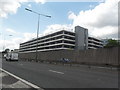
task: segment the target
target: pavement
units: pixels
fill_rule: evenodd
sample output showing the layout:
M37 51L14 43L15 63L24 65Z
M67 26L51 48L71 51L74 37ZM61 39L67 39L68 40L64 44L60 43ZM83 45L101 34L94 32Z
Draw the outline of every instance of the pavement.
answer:
M73 67L65 65L66 66L60 65L46 64L42 63L30 62L21 61L11 62L3 60L2 63L2 68L7 71L29 82L33 84L38 86L39 87L44 89L49 88L118 88L118 72L115 70L102 69L98 69L94 67L94 69L87 68L81 67Z
M9 73L6 73L6 71L3 70L0 70L0 77L2 79L2 82L0 84L1 89L4 90L4 89L15 89L15 90L21 90L21 89L24 89L24 90L40 90L40 89L37 89L16 78L16 77L13 77L13 76L9 75ZM41 90L43 90L41 89Z

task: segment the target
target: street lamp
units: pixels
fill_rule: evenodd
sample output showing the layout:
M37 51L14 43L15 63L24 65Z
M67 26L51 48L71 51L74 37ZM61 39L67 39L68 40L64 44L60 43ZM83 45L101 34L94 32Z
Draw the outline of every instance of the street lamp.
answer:
M37 52L38 46L38 40L39 30L39 26L40 16L42 16L46 17L51 18L51 16L42 14L39 13L27 8L24 9L31 12L32 12L38 15L38 21L37 34L37 39L36 52L36 63L38 61L37 58L37 53L38 51Z

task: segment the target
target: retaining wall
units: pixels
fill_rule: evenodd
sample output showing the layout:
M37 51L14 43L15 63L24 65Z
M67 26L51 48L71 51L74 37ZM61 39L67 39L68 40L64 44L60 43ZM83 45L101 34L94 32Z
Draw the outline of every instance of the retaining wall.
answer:
M94 64L98 64L113 65L119 65L118 62L118 47L112 47L114 48L110 48L96 49L92 49L80 51L74 50L66 50L50 51L42 52L38 52L38 60L49 61L58 61L62 58L66 58L70 60L72 61L70 62L79 63ZM19 60L35 60L36 54L37 53L19 53Z

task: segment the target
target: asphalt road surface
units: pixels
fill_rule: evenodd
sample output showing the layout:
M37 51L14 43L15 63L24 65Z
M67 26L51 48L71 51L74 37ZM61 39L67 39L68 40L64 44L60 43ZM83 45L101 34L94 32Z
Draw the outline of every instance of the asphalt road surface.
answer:
M15 62L10 62L3 60L2 64L2 68L7 71L14 74L15 75L32 83L42 88L118 88L118 74L117 72L113 70L114 71L104 69L100 70L96 69L83 68L79 67L74 67L59 65L47 64L32 62L25 62L21 61Z

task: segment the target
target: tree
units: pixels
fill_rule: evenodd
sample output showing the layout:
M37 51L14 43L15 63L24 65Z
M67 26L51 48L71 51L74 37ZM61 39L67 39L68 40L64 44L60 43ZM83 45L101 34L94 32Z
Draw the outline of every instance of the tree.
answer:
M107 46L103 46L106 48L119 46L119 42L117 40L109 39L107 44L105 45Z
M5 49L4 53L8 53L10 50L11 49Z

